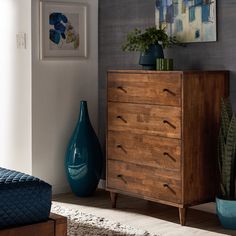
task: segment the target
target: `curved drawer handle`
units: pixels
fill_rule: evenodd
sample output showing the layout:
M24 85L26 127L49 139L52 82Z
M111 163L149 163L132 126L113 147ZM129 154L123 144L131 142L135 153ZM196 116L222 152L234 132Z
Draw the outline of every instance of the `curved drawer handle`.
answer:
M168 121L167 120L163 120L164 125L165 124L168 124L170 126L174 129L176 129L176 126L175 126Z
M168 156L172 161L176 162L175 158L168 153L169 152L164 152L163 154L164 156Z
M169 188L169 185L167 184L163 184L163 187L168 188Z
M116 176L121 179L126 185L127 183L128 182L124 179L123 175L119 174Z
M121 120L125 123L127 123L127 121L121 116L119 114L116 118Z
M174 96L176 96L176 92L175 94L174 92L170 90L165 88L164 90L163 88L163 92L166 92Z
M165 183L164 185L163 183L163 187L168 189L169 190L174 194L176 195L176 193L169 185Z
M127 89L126 91L122 86L118 86L117 89L123 91L125 93L127 93Z
M124 147L120 144L116 145L116 147L120 149L125 153L127 153L127 152Z

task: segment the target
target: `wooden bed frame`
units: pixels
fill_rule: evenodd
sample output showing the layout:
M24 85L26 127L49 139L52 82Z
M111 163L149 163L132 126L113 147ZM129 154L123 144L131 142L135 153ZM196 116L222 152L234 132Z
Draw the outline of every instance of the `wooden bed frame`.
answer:
M17 227L4 229L0 230L0 236L66 236L67 234L67 218L63 216L58 215L51 213L48 221L34 224Z

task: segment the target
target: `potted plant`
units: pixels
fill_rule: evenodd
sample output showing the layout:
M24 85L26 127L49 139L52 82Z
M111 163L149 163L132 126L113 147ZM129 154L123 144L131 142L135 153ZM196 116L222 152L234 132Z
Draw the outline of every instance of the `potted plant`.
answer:
M219 135L219 147L218 158L220 178L220 184L219 195L216 199L216 207L218 216L221 223L225 228L230 229L236 229L236 119L231 106L229 99L222 100L221 113L221 123Z
M156 58L164 58L163 48L169 47L173 45L174 44L180 44L178 40L174 37L170 37L166 34L165 30L161 28L157 29L156 27L152 27L145 29L144 33L139 29L135 29L129 33L128 34L125 42L123 43L122 48L123 51L139 51L140 53L140 57L139 64L143 66L143 69L149 70L148 69L152 70L155 69L156 65Z

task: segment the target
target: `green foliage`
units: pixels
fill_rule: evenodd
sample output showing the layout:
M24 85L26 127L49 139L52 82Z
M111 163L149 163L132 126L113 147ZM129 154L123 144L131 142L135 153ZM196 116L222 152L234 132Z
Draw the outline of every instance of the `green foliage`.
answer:
M221 198L229 200L236 200L236 118L234 113L233 113L231 105L229 99L222 99L221 106L221 125L219 135L218 155L218 159L220 175L220 184Z
M176 38L177 37L169 37L166 33L164 29L156 29L156 27L149 27L151 28L147 28L143 33L140 29L135 29L129 33L128 34L125 42L123 43L122 48L123 51L138 51L143 52L147 51L150 45L155 44L161 44L163 48L169 47L175 44L182 45Z

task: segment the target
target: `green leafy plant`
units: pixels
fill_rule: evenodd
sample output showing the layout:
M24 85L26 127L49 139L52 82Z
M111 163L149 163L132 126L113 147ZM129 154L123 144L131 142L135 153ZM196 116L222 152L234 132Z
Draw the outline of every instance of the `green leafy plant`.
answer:
M221 125L219 134L218 159L220 175L220 192L221 196L220 197L226 200L236 200L236 121L235 114L233 113L231 104L229 99L222 99L221 106Z
M156 27L152 27L145 29L144 33L139 29L135 29L129 33L128 34L125 42L123 43L122 48L123 51L137 51L144 52L148 50L150 46L150 45L157 44L161 44L163 48L169 47L175 44L183 45L175 38L177 37L170 37L166 34L165 29L160 28L156 30Z

